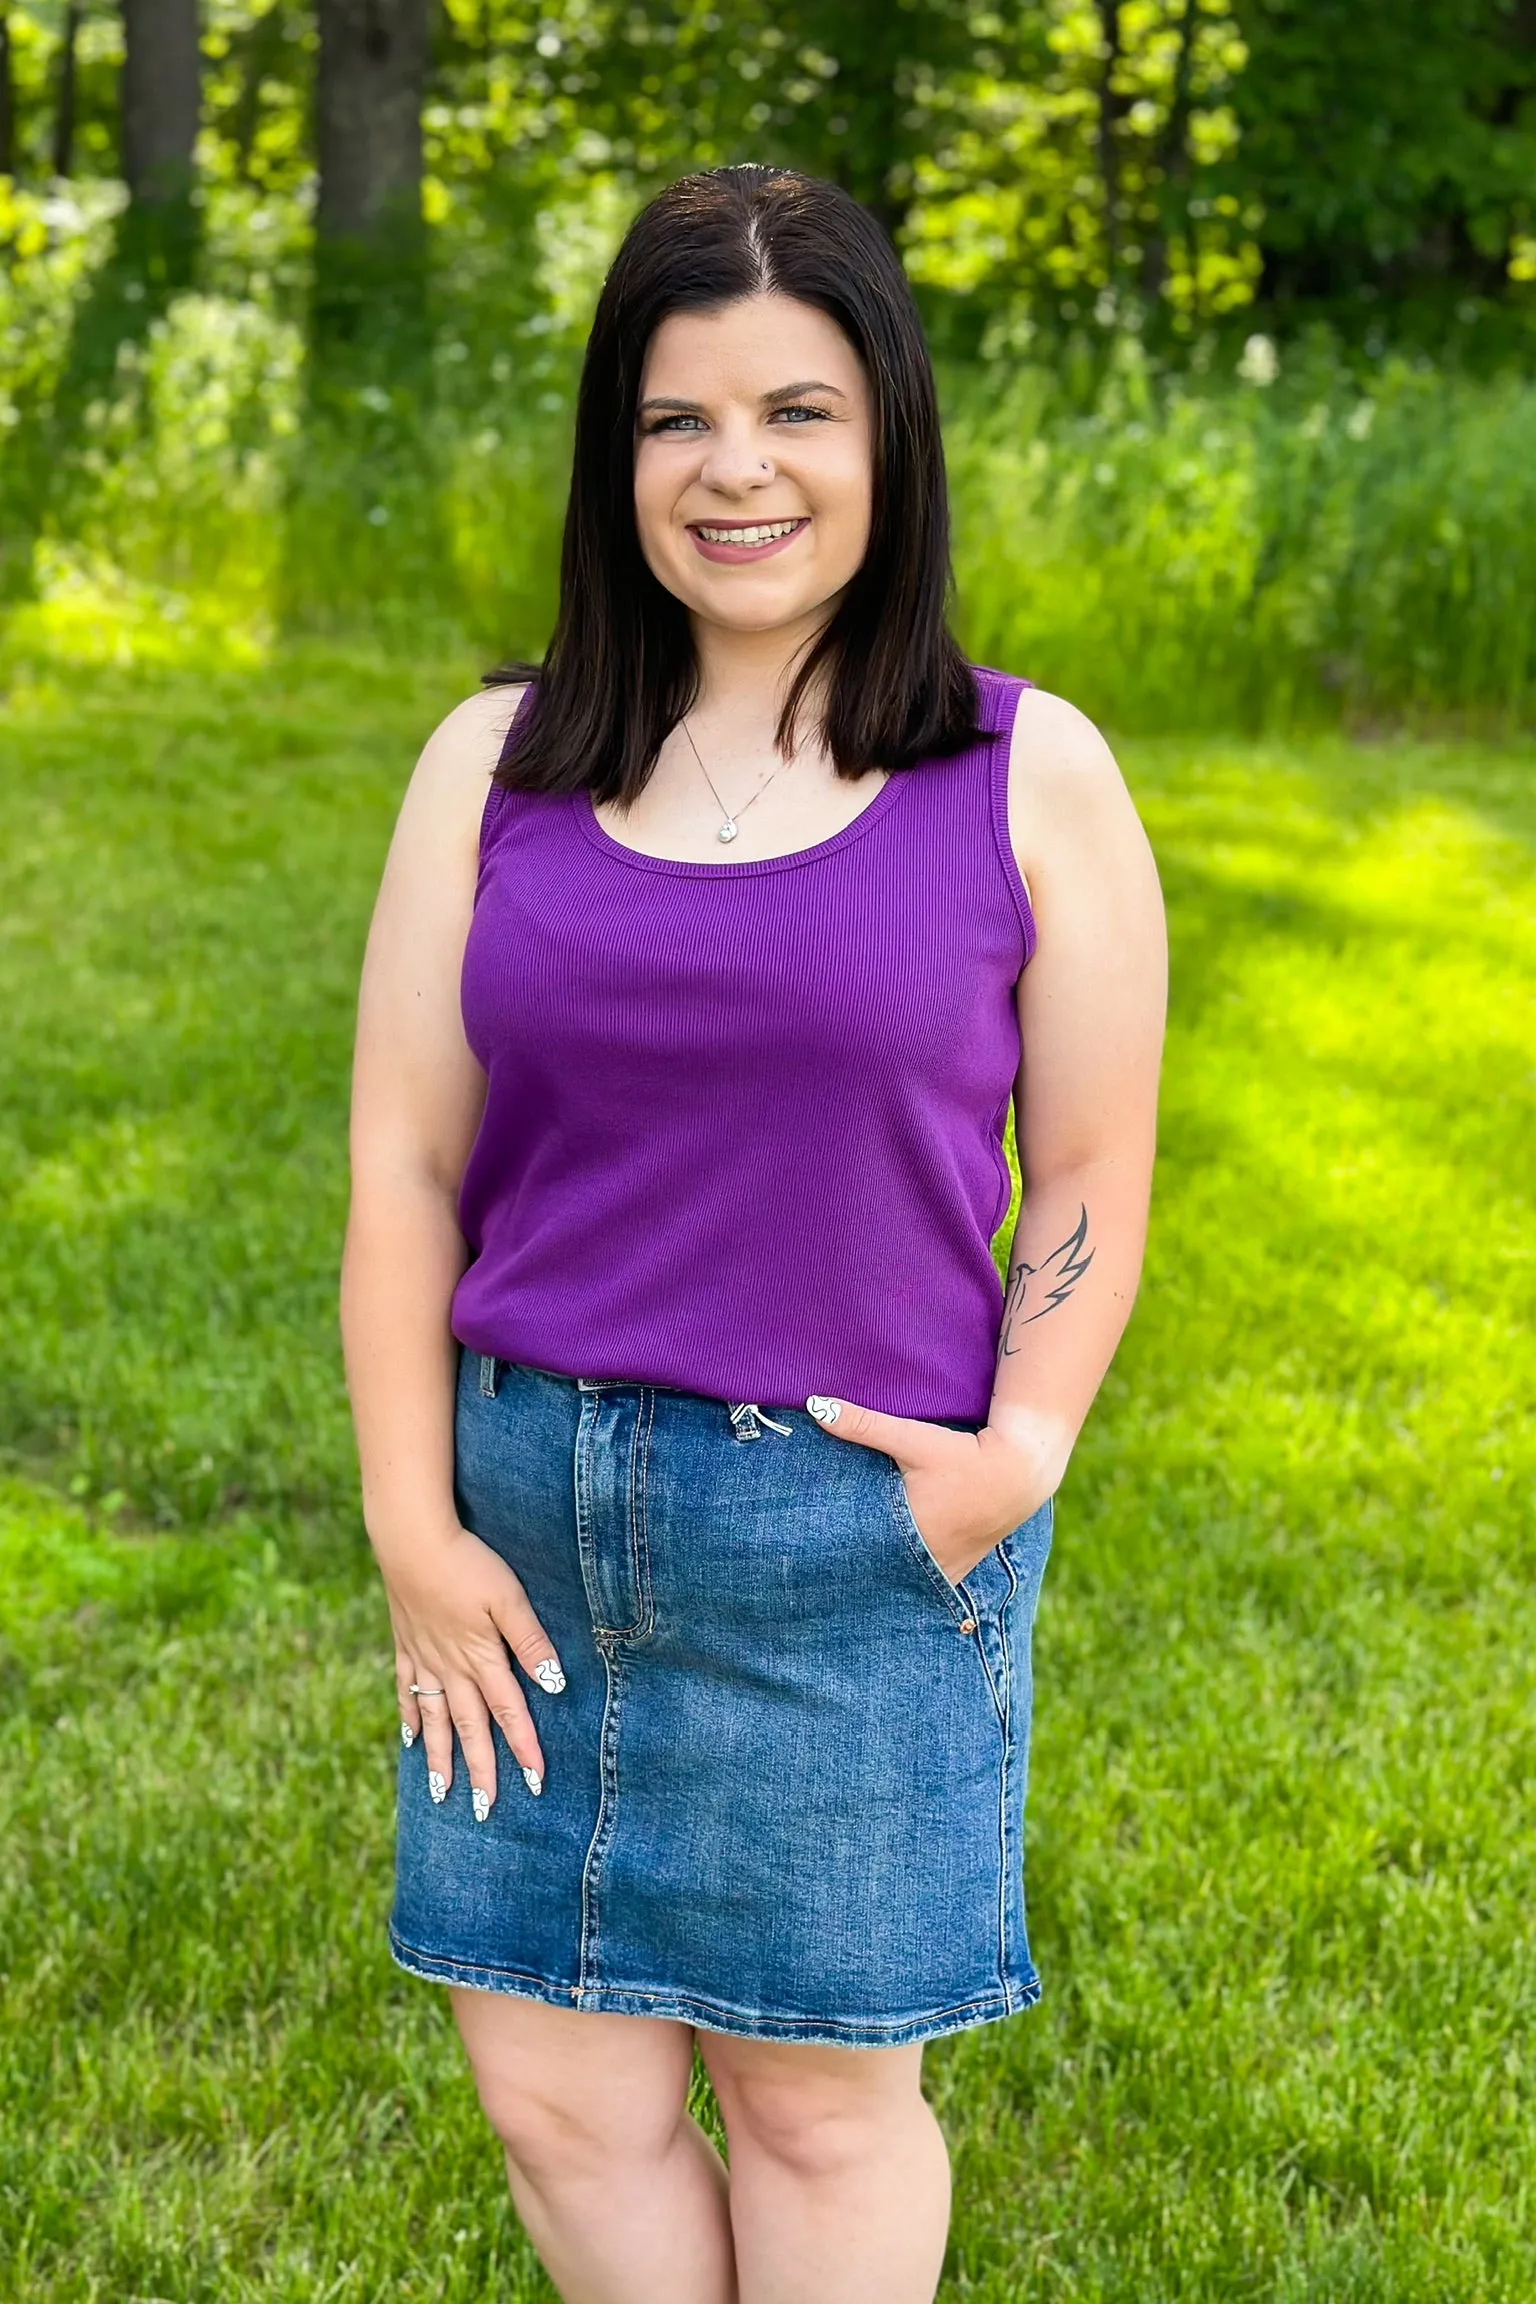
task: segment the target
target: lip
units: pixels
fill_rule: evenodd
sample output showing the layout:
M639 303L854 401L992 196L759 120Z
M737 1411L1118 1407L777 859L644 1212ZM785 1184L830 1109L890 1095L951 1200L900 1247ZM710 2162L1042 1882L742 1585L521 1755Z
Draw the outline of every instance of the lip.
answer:
M783 516L797 518L799 524L793 530L765 545L740 545L717 543L703 539L694 523L688 523L688 532L695 547L702 557L719 564L736 565L756 563L773 556L797 540L810 524L810 516ZM741 525L766 525L772 522L761 520ZM731 524L710 522L710 526L725 526Z

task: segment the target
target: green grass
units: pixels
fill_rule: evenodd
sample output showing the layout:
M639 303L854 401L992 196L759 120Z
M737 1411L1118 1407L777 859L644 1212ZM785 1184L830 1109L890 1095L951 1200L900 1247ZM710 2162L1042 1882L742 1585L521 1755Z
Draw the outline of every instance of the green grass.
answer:
M1043 2008L930 2052L929 2083L956 2153L952 2304L1527 2303L1536 2289L1532 1771L1536 1771L1531 1147L1536 1135L1536 752L1327 740L1290 748L1208 740L1125 746L1172 900L1175 993L1158 1203L1143 1303L1064 1491L1039 1633L1030 1898ZM357 1524L333 1313L350 1006L366 910L413 745L471 670L318 654L125 675L41 656L8 700L0 838L0 1754L0 2298L36 2303L505 2303L548 2296L507 2207L438 1993L396 1975L384 1952L394 1731L383 1614Z

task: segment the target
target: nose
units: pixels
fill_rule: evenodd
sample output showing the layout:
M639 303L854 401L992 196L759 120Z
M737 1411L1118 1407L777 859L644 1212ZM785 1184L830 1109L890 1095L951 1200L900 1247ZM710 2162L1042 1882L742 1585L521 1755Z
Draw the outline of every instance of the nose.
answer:
M727 495L738 495L766 485L774 476L773 460L766 454L754 426L749 420L728 418L716 426L709 437L700 475L705 484Z

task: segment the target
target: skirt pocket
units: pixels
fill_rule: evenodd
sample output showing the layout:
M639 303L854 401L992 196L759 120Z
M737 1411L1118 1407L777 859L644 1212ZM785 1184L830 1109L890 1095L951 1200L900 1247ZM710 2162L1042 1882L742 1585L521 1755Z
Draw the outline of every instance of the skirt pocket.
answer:
M960 1629L970 1632L978 1622L996 1618L1014 1595L1019 1581L1008 1555L1008 1537L983 1556L958 1584L951 1581L928 1545L911 1511L903 1475L890 1459L890 1500L893 1516L906 1550L923 1574L925 1580Z

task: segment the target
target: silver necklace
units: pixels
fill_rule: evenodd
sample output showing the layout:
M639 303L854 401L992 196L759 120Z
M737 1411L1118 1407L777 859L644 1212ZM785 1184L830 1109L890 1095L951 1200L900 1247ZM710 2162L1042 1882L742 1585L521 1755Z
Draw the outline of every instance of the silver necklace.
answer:
M739 828L738 817L751 806L780 770L777 765L752 795L734 815L727 809L711 779L684 716L680 724L714 798L721 810L723 821L717 833L718 840L723 843L733 842L737 838Z

